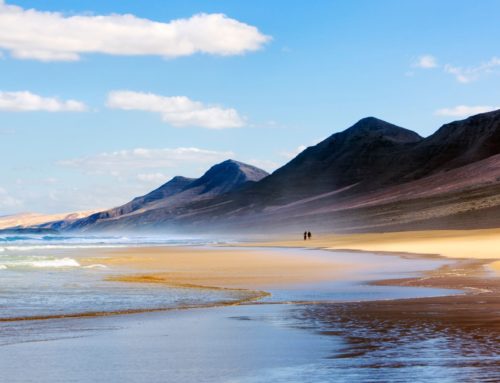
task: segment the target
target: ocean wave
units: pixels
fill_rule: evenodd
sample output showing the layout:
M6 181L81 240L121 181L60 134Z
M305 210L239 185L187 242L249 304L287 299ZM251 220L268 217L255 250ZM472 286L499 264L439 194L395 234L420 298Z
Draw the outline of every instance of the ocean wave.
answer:
M0 237L0 242L10 242L21 241L32 240L33 238L34 237L24 236L7 236L5 237Z
M75 260L71 258L63 258L59 259L47 260L34 261L30 262L33 267L40 268L59 268L76 267L80 267L80 264Z
M47 245L42 244L38 245L24 245L8 246L4 246L0 251L30 251L34 250L69 249L82 249L105 248L123 248L128 246L126 245L117 245L92 244L84 245L69 244Z
M39 261L25 262L29 265L35 267L46 268L50 268L73 267L80 267L80 265L77 261L72 258L62 258L60 259L47 259Z
M3 270L11 268L71 268L82 267L75 259L65 257L67 258L53 259L41 259L27 260L13 261L6 263L0 265L0 269Z
M0 242L2 247L11 246L85 246L91 247L112 246L158 245L197 245L221 243L221 241L216 241L205 238L181 237L166 238L165 236L121 236L83 236L55 235L0 235Z

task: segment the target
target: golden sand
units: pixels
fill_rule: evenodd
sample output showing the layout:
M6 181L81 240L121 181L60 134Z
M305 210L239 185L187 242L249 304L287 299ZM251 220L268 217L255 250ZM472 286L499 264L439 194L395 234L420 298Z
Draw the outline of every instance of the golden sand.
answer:
M500 259L500 229L486 229L484 230L449 230L417 231L386 233L353 234L339 235L328 235L314 236L311 241L293 240L274 241L258 244L262 246L305 247L333 249L345 249L365 251L406 253L431 254L454 258L496 259Z
M337 279L349 273L350 265L340 264L312 251L304 255L291 252L281 253L266 251L264 247L321 248L335 250L348 250L420 254L458 258L500 260L500 229L483 230L424 231L404 232L313 236L313 240L282 240L251 244L262 248L257 250L234 247L219 248L169 247L132 248L104 251L98 255L99 261L95 258L83 260L83 264L100 263L129 270L126 282L161 283L175 286L235 288L253 289L259 291L271 286ZM491 263L488 267L500 274L500 261Z
M350 267L344 263L340 264L312 252L306 256L288 252L281 254L274 251L224 248L211 249L191 247L152 247L148 248L129 248L102 252L95 257L80 260L83 265L99 263L120 268L121 274L115 278L125 282L160 283L173 286L196 287L240 288L258 290L271 286L336 279Z

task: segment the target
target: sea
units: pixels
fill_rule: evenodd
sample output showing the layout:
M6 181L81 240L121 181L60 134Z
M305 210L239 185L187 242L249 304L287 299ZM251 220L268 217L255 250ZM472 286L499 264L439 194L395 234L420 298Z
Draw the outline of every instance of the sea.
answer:
M223 242L204 239L188 238L165 239L161 237L91 236L27 235L14 236L4 234L0 239L0 320L37 318L94 313L140 310L150 310L214 304L221 301L241 300L241 292L209 290L197 290L181 288L172 288L151 284L134 284L109 281L107 277L123 270L97 263L82 265L81 257L88 257L92 250L113 249L141 246L206 246L218 244Z
M498 381L498 346L492 339L470 339L459 334L422 327L392 327L392 322L357 323L354 318L339 317L339 321L323 322L315 310L324 310L323 302L378 300L459 294L459 291L395 286L375 286L367 282L386 278L411 277L447 264L453 261L343 251L337 252L306 249L264 249L276 256L287 256L292 253L330 258L341 264L360 266L334 280L265 288L271 295L253 304L220 306L220 302L241 302L243 291L178 288L154 284L117 282L108 280L107 276L131 272L116 266L108 266L89 255L95 250L148 246L195 246L207 248L229 242L204 238L145 236L24 236L0 236L0 382L113 382L205 382L212 383L311 382L417 382ZM89 313L113 313L133 311L133 315L84 316Z
M215 305L221 302L236 302L245 298L246 292L238 290L211 290L168 287L159 284L129 283L109 280L109 276L128 272L117 266L110 267L100 263L98 257L89 264L88 259L94 250L160 246L194 246L208 248L215 245L228 244L226 240L188 237L166 238L162 236L77 236L45 235L1 235L0 240L0 320L26 319L97 313L106 313L192 307ZM337 278L332 281L303 284L292 286L269 286L270 295L261 301L265 303L276 303L300 301L351 301L404 298L426 295L449 295L449 290L394 287L368 285L366 281L383 278L411 276L420 271L433 269L447 262L442 260L412 260L390 256L294 249L265 249L274 252L276 256L286 257L290 252L301 253L314 251L316 256L321 255L342 263L363 265L345 279ZM375 266L369 269L366 265Z

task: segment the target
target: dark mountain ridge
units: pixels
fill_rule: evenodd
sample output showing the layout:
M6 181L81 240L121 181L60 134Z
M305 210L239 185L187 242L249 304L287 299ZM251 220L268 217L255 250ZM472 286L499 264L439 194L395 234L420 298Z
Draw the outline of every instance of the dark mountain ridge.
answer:
M500 152L500 110L473 116L461 121L456 121L444 125L432 135L421 141L409 155L409 162L418 166L408 166L406 170L415 179L427 175L460 167L487 158Z
M416 133L373 117L369 117L361 120L343 132L336 133L314 146L306 149L287 164L276 171L259 185L269 197L279 202L326 192L357 184L361 182L368 186L376 186L381 184L384 177L380 178L395 159L423 139Z
M457 207L461 199L465 200L469 190L484 188L483 192L471 192L480 203L467 205L488 208L497 203L494 196L488 197L495 189L496 182L500 180L500 161L490 161L482 167L481 163L500 153L500 110L479 115L444 125L430 137L422 138L416 133L373 117L364 118L346 130L336 133L314 146L308 148L288 163L270 175L255 167L231 160L215 165L197 180L175 178L159 188L120 207L75 222L67 228L75 230L173 229L178 230L224 230L228 228L243 231L266 225L285 227L302 222L332 228L384 226L401 220L400 212L405 211L401 201L411 201L413 193L421 201L432 197L432 210L441 214L464 213L462 208ZM457 183L452 174L473 178L475 183ZM421 220L424 215L414 213L415 219ZM431 185L433 189L430 193L424 190ZM413 214L408 210L405 217L409 217ZM426 205L419 202L419 209ZM395 208L387 208L389 202Z

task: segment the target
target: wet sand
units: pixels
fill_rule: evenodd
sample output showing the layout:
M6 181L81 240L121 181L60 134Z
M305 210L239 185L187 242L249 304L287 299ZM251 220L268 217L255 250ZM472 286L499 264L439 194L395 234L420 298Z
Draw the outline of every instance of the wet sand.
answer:
M142 248L106 252L100 263L125 265L134 269L154 272L131 274L116 276L114 280L135 283L157 283L194 288L222 288L248 290L255 301L266 295L265 288L282 284L291 284L335 279L350 271L346 265L328 261L312 253L306 256L290 254L283 258L265 250L174 248ZM499 262L492 259L496 251L489 248L488 241L485 247L477 245L472 257L457 260L453 263L425 273L421 276L413 278L378 280L373 285L424 287L462 290L466 294L444 297L368 302L342 305L344 311L352 310L352 316L356 317L362 312L397 322L410 318L414 321L434 321L458 328L478 328L491 330L493 337L500 333L500 277L493 271L498 270ZM494 236L489 241L496 241L497 229L468 234L467 238L460 237L458 232L420 233L410 240L425 243L418 250L430 250L435 242L440 243L443 250L444 238L452 238L460 243L468 242L472 245L475 241L486 236ZM355 246L357 250L410 251L397 233L385 236L375 235L361 235L366 241ZM336 246L351 248L350 244L360 235L344 237L340 244L332 241L332 236L305 242L308 246L323 247L334 250ZM291 242L272 242L258 246L304 246L304 241ZM406 256L435 259L438 255L433 252L429 254L394 253L395 256ZM451 255L457 244L450 242L447 255ZM393 246L389 246L389 240L394 241ZM335 304L333 309L338 310L339 305Z
M270 250L191 247L142 247L105 251L95 254L90 258L81 260L82 265L98 263L109 266L120 267L128 271L111 279L113 280L133 283L159 283L172 286L198 288L218 288L260 290L272 286L331 280L355 267L345 262L339 263L313 253L307 255L290 252L284 256Z
M379 281L374 284L384 285L460 288L467 294L440 297L332 304L325 304L303 306L294 311L299 323L309 324L311 329L323 335L343 338L345 345L331 355L332 366L345 365L347 374L356 373L369 381L380 382L390 381L481 382L500 382L500 280L483 268L488 261L465 260L425 274L421 277Z
M363 327L372 328L378 323L405 323L409 326L426 324L464 332L482 331L500 342L500 278L491 270L497 270L499 262L492 259L495 251L487 246L475 246L476 250L473 255L481 258L458 259L453 263L425 273L419 277L399 279L388 279L376 281L373 285L424 287L462 290L466 294L453 296L341 304L324 304L313 305L318 320L328 322L333 312L336 317L339 311L352 318L379 318L369 323L363 323ZM157 272L115 277L119 280L137 283L163 283L174 286L230 288L261 289L281 283L286 284L333 279L341 273L349 273L349 267L326 261L323 257L290 255L281 258L265 251L228 249L220 250L174 248L170 249L140 249L141 257L137 256L137 249L128 249L114 252L105 262L122 264L145 270L153 269ZM496 236L497 230L480 233L470 233L464 240L457 232L435 233L420 233L412 239L426 244L417 250L431 250L433 243L441 243L443 249L445 238L452 238L460 243L467 242L472 244L479 238L491 235ZM412 250L412 246L406 248L397 233L388 236L362 235L366 242L356 245L357 250ZM350 236L337 243L332 243L331 237L305 242L309 246L325 247L331 249L337 246L351 248L350 243L360 236ZM267 246L304 246L303 241L291 242L268 243ZM435 259L438 255L432 253L406 256ZM457 244L451 243L447 255L449 256ZM393 246L389 246L389 239L394 241ZM370 243L377 245L372 248Z
M0 323L21 321L110 316L147 312L168 311L180 308L185 309L228 306L254 302L271 295L267 290L274 287L334 280L355 267L348 262L338 262L315 253L306 255L299 251L288 251L284 253L275 250L231 249L186 246L182 247L164 246L160 247L138 247L84 250L80 249L66 252L64 256L76 258L83 268L98 265L112 271L103 277L105 281L130 285L141 284L141 288L160 287L179 289L198 290L200 294L212 291L221 293L220 299L207 302L181 303L173 306L147 307L139 303L136 307L122 309L78 310L67 312L56 311L52 313L21 315L0 316Z
M423 274L420 278L390 279L374 282L377 285L408 286L457 289L465 291L464 295L445 297L397 300L385 302L367 302L359 304L345 305L346 310L352 310L354 317L362 312L383 317L394 322L401 321L410 318L421 321L426 320L446 323L450 326L459 327L474 327L491 330L497 335L500 329L500 229L453 231L430 231L339 235L322 235L310 241L282 241L262 243L259 246L285 246L292 247L299 246L334 250L342 249L377 252L399 256L426 258L445 257L455 259L454 263Z
M260 246L312 247L332 250L347 249L359 251L371 251L399 256L426 258L445 257L455 259L453 264L444 266L417 277L376 281L374 285L446 288L463 290L465 294L440 297L345 303L322 303L315 305L304 305L295 311L296 317L302 325L325 335L343 338L346 342L344 348L332 355L332 360L349 360L347 369L353 369L371 381L382 381L399 380L403 371L407 380L424 379L424 371L431 371L426 381L469 381L500 382L500 260L500 229L487 230L455 231L434 231L320 236L310 241L295 240L260 243Z
M353 381L385 382L390 381L498 381L500 365L500 279L495 271L498 263L492 256L451 260L437 269L407 278L388 279L388 272L383 269L372 285L447 288L464 290L464 295L342 303L311 302L291 305L249 305L137 314L123 317L48 321L47 327L55 326L63 335L50 342L13 344L2 356L8 358L13 367L19 363L9 355L37 355L38 377L46 373L41 381L83 381L90 376L88 372L44 367L68 354L75 356L75 350L88 352L81 355L83 361L94 368L101 366L100 381L142 381L146 375L150 381L162 381L167 376L186 383L202 376L207 381L298 381L322 382ZM312 250L305 255L288 252L286 256L278 256L273 251L232 248L209 249L201 248L134 248L103 251L87 259L80 259L82 264L105 264L121 270L111 280L127 283L147 283L196 288L245 289L264 292L267 288L345 278L355 270L347 264L329 261ZM111 354L121 372L128 354L145 365L135 363L134 379L128 379L103 363ZM67 330L73 326L86 327L81 323L91 323L91 334L101 331L99 323L119 327L118 331L104 330L103 334L94 337ZM404 248L397 244L398 253L393 257L440 259L434 250L427 255L410 254L412 247ZM335 243L315 238L306 245L313 248L348 248L347 241ZM258 246L304 247L303 241L265 243ZM252 345L254 334L250 330L256 325L262 332L259 345ZM20 379L15 368L9 366L5 375L16 381L29 381ZM274 350L280 358L268 361L257 357L263 353L268 359L274 356L261 350ZM199 346L202 350L194 361L188 358ZM182 355L188 359L180 370L175 368L182 360ZM167 362L169 370L160 369ZM391 251L386 246L379 251ZM124 355L119 348L128 350ZM209 370L210 380L205 374Z
M470 295L484 294L491 295L499 294L500 288L500 236L500 229L487 229L483 230L439 230L381 233L334 235L323 235L315 236L311 241L295 240L284 240L259 243L259 246L280 247L295 247L316 248L335 251L342 250L362 251L426 259L443 257L457 260L454 264L426 273L422 277L410 279L388 280L377 284L408 286L437 287L465 290Z

